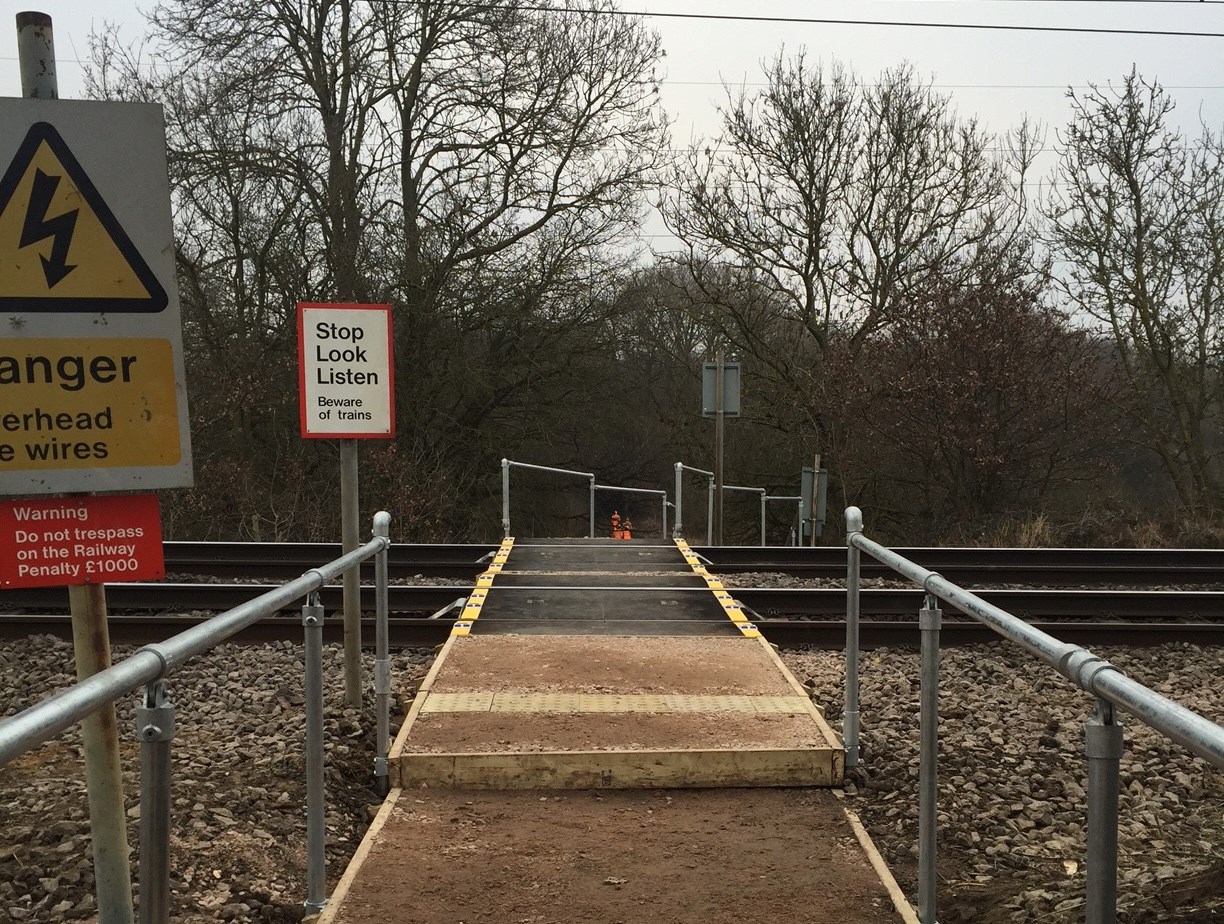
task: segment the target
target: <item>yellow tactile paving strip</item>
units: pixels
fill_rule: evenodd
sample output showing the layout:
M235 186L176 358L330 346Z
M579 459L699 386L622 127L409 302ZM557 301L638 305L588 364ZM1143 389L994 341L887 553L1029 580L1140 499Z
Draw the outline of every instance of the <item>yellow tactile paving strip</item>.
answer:
M704 580L730 620L736 625L744 637L753 638L761 637L759 632L744 613L741 607L726 590L722 582L715 576L709 573L699 558L682 538L675 538L674 541L680 552L695 574Z
M478 576L475 589L470 593L459 619L453 624L451 636L468 636L474 622L478 619L486 598L495 578L503 570L514 543L513 537L506 537L501 543L488 569Z
M809 710L809 700L804 696L753 695L625 694L538 693L478 692L428 693L420 709L422 713L486 712L571 713L641 713L658 714L727 712L769 714L806 714Z

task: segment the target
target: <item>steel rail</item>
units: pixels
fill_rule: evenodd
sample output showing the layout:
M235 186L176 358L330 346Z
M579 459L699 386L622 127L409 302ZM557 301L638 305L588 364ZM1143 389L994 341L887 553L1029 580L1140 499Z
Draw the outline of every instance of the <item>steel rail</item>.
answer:
M1207 645L1224 645L1224 625L1203 623L1039 623L1031 624L1042 632L1055 633L1070 642L1133 648L1180 642ZM844 620L803 620L765 619L754 623L770 641L785 647L809 646L831 650L844 649L846 627ZM112 616L108 624L113 644L138 645L151 643L204 621L205 616ZM433 647L447 639L453 620L424 617L396 617L389 620L390 644L396 647ZM867 620L860 623L862 644L864 648L889 647L912 647L918 644L919 624L911 619L885 622ZM48 635L71 640L70 616L43 615L0 618L0 639L22 638L32 635ZM298 621L288 618L271 618L252 623L227 639L229 643L258 644L280 641L301 641ZM952 645L972 645L999 641L997 633L976 621L944 620L942 642ZM343 624L339 618L326 618L323 625L323 640L335 643L343 641ZM366 627L373 629L373 620L365 620Z
M1067 584L1088 583L1122 583L1137 585L1224 582L1224 550L1196 549L902 548L899 552L927 567L969 582ZM261 577L267 579L292 577L313 563L341 553L336 543L167 542L164 547L167 573L221 577ZM698 547L693 550L712 562L710 570L726 574L760 571L785 573L797 577L844 577L845 550L839 547ZM388 562L392 578L418 574L431 577L473 577L483 569L488 555L497 547L491 543L394 545ZM863 564L864 577L887 576L888 569L870 559Z
M1224 621L1224 591L1154 591L1118 589L1060 590L1034 589L984 589L976 592L985 600L1025 618L1066 618L1100 616L1107 619L1188 617ZM108 605L112 611L225 610L241 604L253 596L270 590L268 586L251 584L114 583L107 586ZM835 588L731 588L733 595L749 608L765 615L836 615L845 613L845 590ZM394 585L388 588L390 612L412 613L437 610L465 593L465 587L454 585ZM911 614L924 597L920 588L897 587L893 588L864 588L861 592L863 613L869 615ZM64 588L31 588L0 591L0 611L59 610L67 607ZM324 606L330 610L340 605L342 587L330 583L320 590ZM499 586L501 593L540 592L555 588L532 586ZM672 594L704 594L705 588L661 588ZM297 610L293 602L286 602L281 611ZM601 589L593 582L583 589Z

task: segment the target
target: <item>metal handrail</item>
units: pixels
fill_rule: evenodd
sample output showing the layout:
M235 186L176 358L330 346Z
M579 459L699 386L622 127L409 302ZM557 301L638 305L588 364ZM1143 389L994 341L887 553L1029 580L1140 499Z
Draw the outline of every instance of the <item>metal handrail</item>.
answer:
M662 503L662 535L665 541L668 534L667 521L668 496L666 491L662 489L653 489L595 484L594 491L610 491L647 494L660 495Z
M306 643L308 908L321 909L325 890L322 711L322 611L317 594L323 585L372 556L376 556L376 604L377 626L375 686L378 716L375 767L376 783L381 792L388 792L387 761L390 686L387 587L390 514L379 512L374 519L374 537L366 544L283 585L159 643L144 646L129 657L16 714L0 720L0 768L122 696L145 686L143 702L137 710L136 734L141 743L140 921L144 924L164 924L169 920L170 744L174 736L174 707L168 696L165 678L189 659L207 651L264 617L274 615L294 599L307 598L303 609Z
M589 538L595 538L595 504L596 476L592 473L514 461L503 458L501 462L502 468L502 522L504 537L509 537L511 533L510 508L510 469L514 467L557 474L577 476L589 480L589 515L590 519Z
M713 534L715 479L714 473L678 462L675 465L675 502L676 516L672 535L677 538L683 535L682 501L683 497L683 473L686 471L708 477L707 546L713 546ZM782 500L799 501L799 497L770 497L766 488L724 484L721 490L755 493L760 495L760 546L766 546L766 500Z
M672 535L675 539L683 536L683 473L687 471L708 477L707 504L707 546L713 545L713 536L715 476L713 472L689 466L678 461L675 465L675 508L676 512Z
M723 484L723 491L738 491L750 493L757 493L760 497L760 545L763 547L766 543L766 530L765 501L767 494L766 489L762 488Z
M767 502L776 501L797 503L797 516L796 520L797 526L794 532L794 545L799 545L799 538L802 533L801 523L802 519L802 503L803 499L801 495L782 496L763 495L762 500L762 514L761 545L765 547L765 507Z
M847 768L857 765L859 756L858 636L860 551L920 585L927 595L919 616L921 635L921 744L919 786L919 843L918 912L922 924L935 924L939 633L942 615L936 601L941 599L1029 651L1082 689L1097 697L1092 717L1087 721L1088 805L1085 924L1116 922L1118 769L1123 749L1123 732L1114 711L1121 708L1215 766L1224 769L1224 728L1124 675L1117 667L1082 647L1065 643L864 536L861 510L855 506L846 509L848 555L846 688L843 727Z

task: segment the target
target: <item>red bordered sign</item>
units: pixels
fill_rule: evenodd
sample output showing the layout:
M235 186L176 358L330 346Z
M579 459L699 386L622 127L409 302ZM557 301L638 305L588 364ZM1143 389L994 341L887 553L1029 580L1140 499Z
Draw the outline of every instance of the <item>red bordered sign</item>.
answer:
M299 380L301 435L305 438L393 438L395 434L394 384L390 306L322 303L298 303Z
M0 587L11 588L64 586L97 583L151 580L164 577L164 556L157 494L105 495L0 501Z

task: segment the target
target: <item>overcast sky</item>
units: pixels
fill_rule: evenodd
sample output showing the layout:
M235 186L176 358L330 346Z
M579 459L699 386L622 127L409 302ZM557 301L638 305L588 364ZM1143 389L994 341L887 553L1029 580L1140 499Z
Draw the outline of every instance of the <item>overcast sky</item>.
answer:
M716 106L726 99L722 84L760 84L761 61L805 47L809 58L844 63L866 80L906 60L952 98L961 115L976 115L992 131L1005 131L1026 113L1056 129L1067 120L1066 87L1115 81L1135 64L1144 77L1159 79L1178 99L1177 119L1195 135L1200 117L1216 130L1224 124L1224 37L1095 34L715 19L654 17L647 20L660 34L667 52L661 98L674 120L673 134L677 147L717 132ZM1224 2L1103 0L762 0L620 0L622 10L723 16L839 19L1200 32L1224 35ZM122 24L124 34L135 40L143 31L145 2L129 0L48 0L30 5L18 0L9 9L39 9L53 16L62 97L80 97L80 59L86 56L90 31L108 20ZM20 95L13 20L7 19L9 40L0 43L0 95Z

